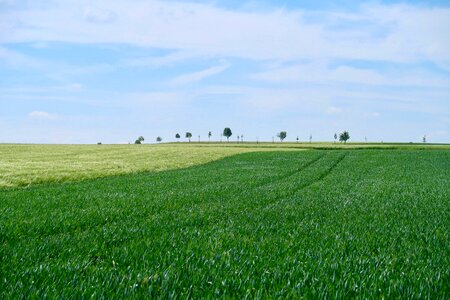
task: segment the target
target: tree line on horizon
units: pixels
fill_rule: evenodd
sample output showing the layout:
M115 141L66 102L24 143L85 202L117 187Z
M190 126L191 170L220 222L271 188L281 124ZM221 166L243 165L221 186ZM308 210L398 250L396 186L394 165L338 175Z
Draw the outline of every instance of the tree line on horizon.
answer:
M336 132L334 135L334 142L336 142L339 136L339 141L346 143L350 139L350 135L348 131L344 131L338 135ZM229 127L225 127L221 135L220 142L222 142L222 137L226 137L229 143L229 138L233 135L232 131ZM276 135L279 139L282 143L287 136L287 131L281 131ZM139 136L135 141L135 144L141 144L145 140L143 136ZM191 132L185 132L185 138L188 139L188 142L191 142L192 134ZM237 142L244 142L244 137L241 133L241 136L237 135ZM174 135L178 142L181 136L178 132ZM158 143L162 142L163 138L159 136L155 139ZM208 131L208 139L209 143L212 135L212 131ZM312 134L309 137L309 142L312 143ZM296 140L298 144L299 138L297 135ZM198 135L198 140L200 143L200 135ZM272 137L272 142L274 142L274 137ZM257 138L256 142L258 143L259 139Z

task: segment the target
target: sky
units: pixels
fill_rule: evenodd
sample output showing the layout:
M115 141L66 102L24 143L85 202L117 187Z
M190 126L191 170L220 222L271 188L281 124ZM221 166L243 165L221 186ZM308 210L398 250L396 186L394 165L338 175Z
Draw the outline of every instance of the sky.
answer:
M232 141L242 134L247 141L270 141L281 131L287 131L286 141L308 141L332 141L334 134L346 130L350 132L350 141L387 142L422 142L423 135L430 143L450 143L450 1L293 1L261 0L257 1L145 0L76 0L54 1L26 0L0 0L0 143L133 143L138 136L144 136L146 143L154 143L159 135L166 142L174 141L176 132L184 138L186 132L191 132L194 140L207 140L208 131L212 132L212 140L218 140L225 126L233 130Z

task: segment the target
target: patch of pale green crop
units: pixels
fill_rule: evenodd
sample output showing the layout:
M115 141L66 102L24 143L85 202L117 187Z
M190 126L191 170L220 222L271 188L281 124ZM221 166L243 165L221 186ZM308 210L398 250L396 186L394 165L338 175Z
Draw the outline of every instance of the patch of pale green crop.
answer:
M232 144L227 147L216 145L203 146L180 143L181 144L153 145L14 145L0 144L0 187L26 186L32 184L48 182L59 182L72 181L145 171L158 171L182 168L205 163L232 155L242 153L267 150L263 148L251 147L236 147Z

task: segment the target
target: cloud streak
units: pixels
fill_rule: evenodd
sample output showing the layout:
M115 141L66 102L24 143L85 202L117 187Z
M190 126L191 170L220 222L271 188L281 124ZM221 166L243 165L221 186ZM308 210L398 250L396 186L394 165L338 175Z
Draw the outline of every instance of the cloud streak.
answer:
M172 85L185 85L195 83L204 80L204 79L221 73L228 69L231 66L227 63L225 62L220 65L211 67L200 71L190 73L181 75L171 80L170 83Z

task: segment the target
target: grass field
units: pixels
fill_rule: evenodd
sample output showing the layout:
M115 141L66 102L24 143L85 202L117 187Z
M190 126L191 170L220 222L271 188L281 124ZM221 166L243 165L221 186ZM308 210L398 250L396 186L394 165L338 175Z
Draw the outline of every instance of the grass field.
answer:
M162 297L187 298L215 297L254 298L265 297L348 298L417 298L448 299L450 295L450 151L446 150L327 150L250 152L211 161L205 164L157 172L144 172L64 183L46 183L25 188L11 188L0 190L1 298L43 297L84 298ZM214 148L194 148L188 151L209 151Z

